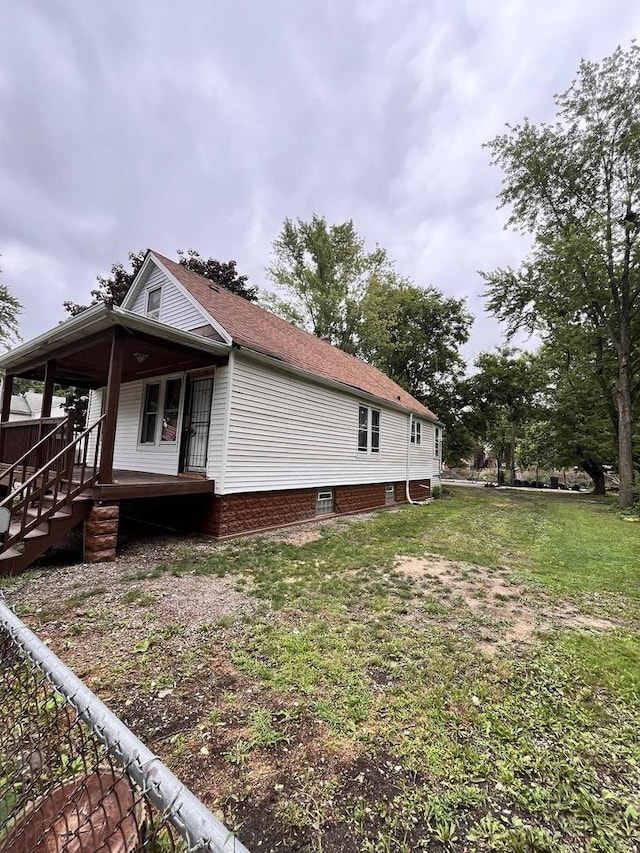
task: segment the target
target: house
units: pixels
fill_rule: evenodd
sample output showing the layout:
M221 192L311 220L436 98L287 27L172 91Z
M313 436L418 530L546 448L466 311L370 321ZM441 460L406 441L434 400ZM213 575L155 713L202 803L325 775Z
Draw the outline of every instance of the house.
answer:
M13 520L0 556L13 571L24 567L36 552L73 523L85 522L85 559L113 559L120 509L154 521L222 538L308 520L325 514L358 512L428 497L440 480L442 426L435 415L383 373L151 250L120 308L98 304L0 358L5 375L0 432L1 484L12 497ZM19 435L15 424L7 426L12 383L16 375L44 381L43 409L38 431ZM54 382L91 389L86 431L76 437L69 422L49 417Z
M40 392L28 391L23 394L15 394L11 396L11 400L9 416L9 421L23 420L41 417L43 396ZM51 417L64 417L65 413L66 397L52 396L51 405Z

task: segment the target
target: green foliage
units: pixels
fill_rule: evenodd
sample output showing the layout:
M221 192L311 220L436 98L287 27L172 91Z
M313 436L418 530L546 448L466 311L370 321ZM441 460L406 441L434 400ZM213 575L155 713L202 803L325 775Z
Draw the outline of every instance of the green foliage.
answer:
M347 352L355 355L361 319L361 304L371 281L391 275L392 268L384 249L378 247L372 252L365 251L364 240L356 233L352 220L336 225L328 225L324 218L313 214L311 221L285 219L282 230L272 246L272 262L267 268L268 277L288 296L288 301L267 295L262 299L265 306Z
M565 330L587 328L599 334L609 358L614 362L615 402L617 417L621 507L631 505L633 439L631 427L640 356L640 106L637 94L640 83L640 48L634 44L626 52L619 48L600 64L582 61L577 78L565 93L556 96L557 123L536 127L526 119L489 143L494 163L502 167L505 177L499 202L510 210L509 226L534 235L534 249L518 270L507 268L485 273L489 309L513 330L525 327L553 340Z
M68 300L63 303L64 309L73 316L80 314L89 307L100 303L117 306L121 305L131 285L147 254L147 250L141 250L137 252L129 251L128 258L130 269L121 263L112 264L110 277L97 276L98 286L91 291L92 300L89 305L78 304Z
M22 306L18 299L12 295L6 285L0 283L0 343L5 349L9 349L13 345L20 341L18 322L18 318L22 310Z
M536 399L543 380L536 358L508 348L500 348L496 352L480 354L474 363L478 371L466 383L467 393L471 402L471 413L468 419L482 443L490 445L498 463L498 480L500 481L502 464L509 462L512 481L515 475L516 450L518 439L522 433L534 420L536 413Z
M273 260L266 272L287 298L274 294L263 295L262 303L280 316L377 367L439 415L445 425L445 454L455 461L469 453L469 437L460 427L460 410L464 406L459 389L465 366L459 352L459 347L467 341L472 320L463 300L447 297L434 287L420 287L396 273L384 249L380 247L371 252L366 251L364 241L356 232L352 221L329 226L325 219L314 214L310 221L286 219L280 234L273 244Z
M201 257L196 249L188 249L185 253L182 249L177 251L180 264L193 272L198 274L223 287L231 292L244 298L251 302L257 301L259 288L247 286L248 276L238 274L236 261L221 262L211 257L206 259Z
M467 342L473 318L466 308L464 300L446 297L434 287L420 287L394 274L372 280L361 303L362 314L356 351L359 356L385 373L438 414L445 426L445 455L448 461L457 461L470 453L469 441L462 428L460 414L464 404L461 394L461 384L465 370L465 363L459 352L461 346Z
M121 305L147 255L147 250L140 250L136 252L128 252L129 268L121 263L112 264L111 275L107 277L97 276L98 286L91 291L92 301L88 306L66 301L63 306L73 317L92 306L100 303L117 306ZM247 276L237 274L236 261L221 262L211 257L204 259L194 248L186 251L178 250L179 263L188 269L251 301L257 301L257 288L246 286Z

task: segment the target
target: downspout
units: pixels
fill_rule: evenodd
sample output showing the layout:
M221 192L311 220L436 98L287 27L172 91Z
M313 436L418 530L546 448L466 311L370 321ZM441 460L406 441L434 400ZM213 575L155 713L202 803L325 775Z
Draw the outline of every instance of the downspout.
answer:
M410 495L410 462L411 440L411 435L413 420L413 414L412 411L409 415L408 430L407 447L406 470L406 480L405 484L406 498L409 504L413 505L415 504Z

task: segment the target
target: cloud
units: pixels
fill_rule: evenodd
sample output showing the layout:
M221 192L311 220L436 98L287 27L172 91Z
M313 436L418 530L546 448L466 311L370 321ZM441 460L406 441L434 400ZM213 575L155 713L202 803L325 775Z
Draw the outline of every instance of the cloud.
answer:
M286 216L307 218L314 210L334 222L351 218L368 243L386 246L402 274L456 296L466 296L478 319L466 353L469 357L500 342L500 328L483 315L482 282L476 270L519 263L528 242L503 230L505 214L495 210L501 177L481 145L526 114L537 122L553 116L553 92L565 90L583 57L599 60L640 30L640 8L623 0L585 7L574 0L507 3L383 0L285 2L218 4L197 0L182 6L134 0L125 5L68 0L65 4L5 3L0 15L0 245L3 280L26 305L21 332L28 338L63 318L63 299L85 300L96 279L133 250L151 246L172 256L177 248L193 247L223 259L234 258L253 283L264 284L271 243ZM35 299L36 283L45 296Z

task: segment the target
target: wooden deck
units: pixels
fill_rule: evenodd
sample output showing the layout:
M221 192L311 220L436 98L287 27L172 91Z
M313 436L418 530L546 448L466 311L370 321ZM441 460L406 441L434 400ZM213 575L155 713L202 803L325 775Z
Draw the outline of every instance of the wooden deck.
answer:
M86 495L96 500L113 501L128 499L195 494L211 494L214 490L214 481L197 475L167 475L140 471L114 470L112 483L106 484L98 483L86 490ZM30 467L22 469L25 479L34 473L34 469ZM75 468L73 480L79 482L81 478L81 468ZM0 475L9 467L7 462L0 462Z
M214 490L214 481L202 477L167 475L139 471L113 470L113 483L105 484L96 484L87 493L96 500L105 501L112 501L128 499L158 497L176 495L203 494L212 494Z

